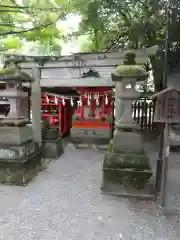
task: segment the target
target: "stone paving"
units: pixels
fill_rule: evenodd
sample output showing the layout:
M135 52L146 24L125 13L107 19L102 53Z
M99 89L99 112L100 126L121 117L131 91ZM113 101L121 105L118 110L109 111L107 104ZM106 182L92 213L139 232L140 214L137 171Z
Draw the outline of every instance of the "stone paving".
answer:
M75 150L70 147L66 147L64 156L50 163L45 171L40 173L27 187L0 186L0 197L1 201L0 208L0 239L3 240L88 240L118 240L122 239L127 240L173 240L180 239L180 217L173 215L166 217L162 216L153 202L150 202L130 200L100 194L101 175L101 168L102 160L104 155L103 151L88 149L79 149Z

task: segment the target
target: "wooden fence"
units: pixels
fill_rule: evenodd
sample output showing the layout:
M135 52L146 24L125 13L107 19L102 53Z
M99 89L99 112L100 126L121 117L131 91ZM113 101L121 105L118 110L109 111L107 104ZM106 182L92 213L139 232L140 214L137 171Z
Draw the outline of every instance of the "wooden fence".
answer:
M142 131L143 130L157 132L158 134L159 130L159 127L157 123L153 122L153 117L155 109L155 103L153 100L144 98L145 99L138 99L138 100L133 102L132 105L132 115L134 119L134 121L135 119L140 126Z

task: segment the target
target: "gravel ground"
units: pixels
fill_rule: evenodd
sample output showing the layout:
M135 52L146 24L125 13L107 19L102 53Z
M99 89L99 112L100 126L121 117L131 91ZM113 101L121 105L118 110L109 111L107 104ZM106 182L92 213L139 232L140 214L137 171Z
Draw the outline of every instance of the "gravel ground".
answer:
M140 202L100 194L100 187L102 174L101 169L102 160L104 155L102 151L98 151L90 149L79 149L75 150L70 147L66 147L64 156L57 160L50 163L47 169L39 174L27 187L13 187L0 185L0 195L1 199L0 210L0 239L7 240L91 240L107 240L109 239L118 240L122 239L127 240L176 240L180 239L180 217L172 214L165 218L158 210L155 203L142 201ZM177 179L179 174L175 166L171 171L173 175L172 181L176 183L174 186L176 190L180 189ZM176 203L178 208L178 195L170 196L171 204ZM150 158L155 158L155 154L149 149Z

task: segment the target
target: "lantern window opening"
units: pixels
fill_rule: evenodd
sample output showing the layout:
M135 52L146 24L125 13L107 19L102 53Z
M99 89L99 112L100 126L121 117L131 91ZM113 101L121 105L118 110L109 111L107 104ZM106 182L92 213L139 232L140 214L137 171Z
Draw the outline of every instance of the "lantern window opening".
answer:
M132 84L131 83L127 83L125 87L127 89L131 89L132 88Z

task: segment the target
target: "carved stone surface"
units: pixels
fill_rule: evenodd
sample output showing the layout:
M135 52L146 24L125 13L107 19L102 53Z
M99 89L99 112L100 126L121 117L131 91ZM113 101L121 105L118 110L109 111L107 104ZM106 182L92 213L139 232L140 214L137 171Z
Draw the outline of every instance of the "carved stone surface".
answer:
M28 141L22 144L11 145L9 144L0 144L0 162L15 162L22 163L27 161L27 159L38 151L37 148L37 144L31 140Z
M41 159L40 152L37 152L35 153L27 159L26 163L22 163L14 162L15 163L9 162L0 162L0 183L11 185L16 185L20 186L27 185L27 183L33 179L38 173L44 169L47 163L43 160L42 162Z
M71 130L70 137L73 138L78 138L76 137L81 138L106 138L110 139L111 135L111 129L91 129L83 128L79 129L81 128L75 129L76 128L71 128Z
M149 164L149 160L145 153L143 151L139 152L134 152L130 153L126 152L112 153L106 153L103 165L103 179L101 189L103 193L109 193L122 196L134 197L153 198L153 194L152 190L153 190L151 183L148 182L151 177L153 173L152 174L151 168Z
M131 153L123 151L122 151L117 154L115 153L106 153L105 158L104 165L103 163L103 168L107 168L111 169L113 168L120 169L124 169L129 168L139 170L150 170L149 160L144 151L138 152L139 151L135 152L135 151ZM151 174L152 176L152 171Z
M10 148L0 148L0 159L15 159L18 155L18 151L17 153L16 149Z
M53 158L57 158L61 156L64 152L63 144L62 139L62 138L60 137L54 140L43 140L42 143L42 157L45 158L49 158L49 159Z
M70 136L71 142L75 144L92 144L101 145L108 144L111 138L112 133L111 131L113 130L109 129L71 129Z
M90 69L88 71L83 73L82 76L82 78L91 77L101 78L100 77L100 75L97 71Z
M17 144L11 145L13 144L0 144L0 183L12 184L19 185L24 185L34 177L36 176L38 172L42 170L41 165L42 167L41 160L41 153L37 143L36 143L31 140L28 141L23 143Z
M0 143L16 144L20 144L29 140L30 139L32 139L33 135L32 128L30 126L16 127L4 126L0 126Z

